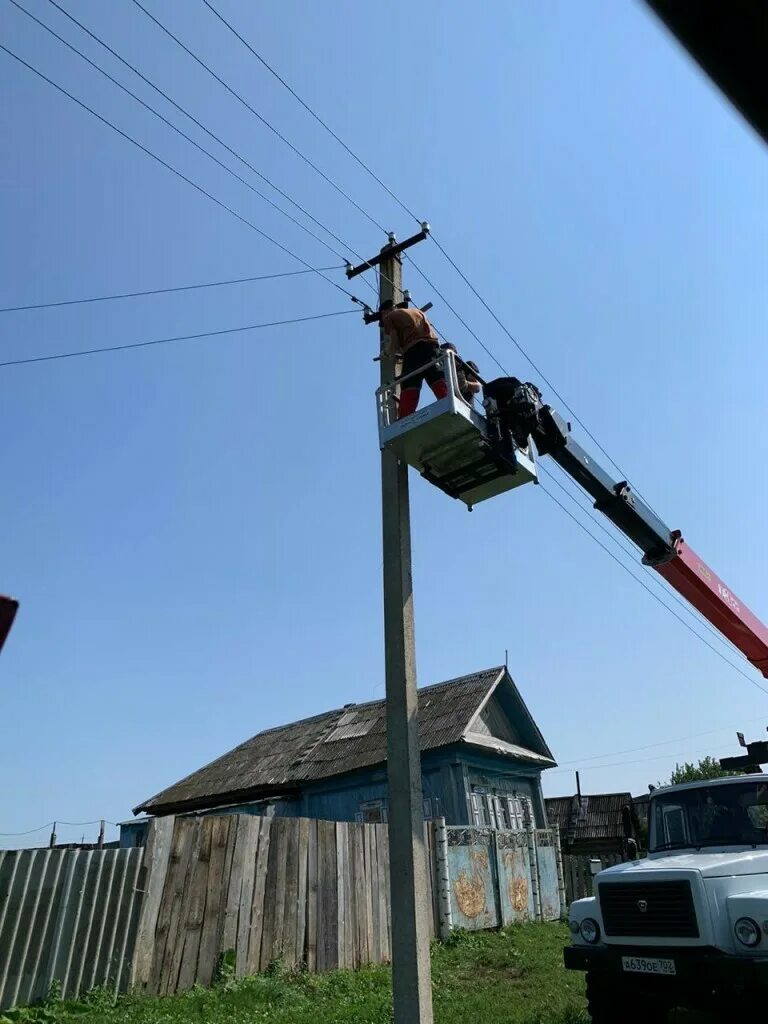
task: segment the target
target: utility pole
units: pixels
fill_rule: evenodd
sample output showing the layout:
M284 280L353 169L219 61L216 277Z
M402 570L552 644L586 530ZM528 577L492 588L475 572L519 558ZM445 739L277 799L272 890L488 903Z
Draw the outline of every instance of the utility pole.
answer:
M394 1024L433 1024L429 942L426 861L416 679L408 466L387 449L381 452L386 703L387 715L388 831L389 836ZM396 304L402 301L402 265L399 253L391 253L392 244L381 250L379 285L380 302L390 299ZM396 360L382 353L386 335L381 331L381 385L389 384L396 376Z
M416 680L408 467L391 450L381 450L382 489L383 571L387 745L388 807L394 1024L433 1024L429 944L429 912L420 750ZM347 277L351 278L379 266L379 302L403 303L401 252L427 238L430 226L424 221L420 232L398 243L392 234L380 253L356 267L347 264ZM384 354L386 335L380 331L381 387L387 387L396 377L396 358ZM352 299L364 307L364 322L370 325L381 318L357 298ZM395 396L389 396L391 420L397 417Z

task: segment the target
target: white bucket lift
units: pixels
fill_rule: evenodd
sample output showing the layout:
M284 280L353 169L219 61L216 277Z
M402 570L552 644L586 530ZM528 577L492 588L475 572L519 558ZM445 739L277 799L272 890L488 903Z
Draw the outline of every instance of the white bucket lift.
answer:
M396 419L397 403L393 395L398 386L417 374L408 374L376 391L380 447L394 451L400 459L420 472L426 479L451 496L463 501L468 507L529 482L537 482L537 473L532 444L524 449L514 448L504 457L493 442L485 415L463 398L459 391L454 352L444 349L430 365L443 369L448 391L447 397L432 402L403 419Z

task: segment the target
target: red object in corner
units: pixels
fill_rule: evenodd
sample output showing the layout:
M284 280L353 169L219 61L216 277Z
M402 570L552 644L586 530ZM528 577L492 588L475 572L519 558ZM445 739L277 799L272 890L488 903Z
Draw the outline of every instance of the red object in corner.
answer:
M0 650L2 650L3 645L9 633L19 606L17 601L11 598L0 595Z
M654 567L673 587L746 656L748 660L768 679L768 629L680 537L677 538L675 557L668 562Z

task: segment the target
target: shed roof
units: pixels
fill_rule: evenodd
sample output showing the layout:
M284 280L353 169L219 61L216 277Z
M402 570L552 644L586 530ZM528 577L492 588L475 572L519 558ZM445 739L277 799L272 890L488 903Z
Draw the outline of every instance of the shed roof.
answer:
M545 800L548 821L553 825L559 825L563 835L567 834L570 842L576 842L597 839L609 839L622 838L624 834L622 810L625 806L633 807L631 793L617 793L582 795L581 804L577 795L547 798Z
M212 762L138 805L133 812L146 811L154 814L214 806L295 789L305 783L322 780L386 762L386 707L384 699L362 704L354 704L261 732ZM494 667L418 690L421 750L425 751L462 742L473 743L468 729L482 706L500 684L509 687L527 735L526 746L503 751L509 757L546 767L555 764L551 753L505 668Z

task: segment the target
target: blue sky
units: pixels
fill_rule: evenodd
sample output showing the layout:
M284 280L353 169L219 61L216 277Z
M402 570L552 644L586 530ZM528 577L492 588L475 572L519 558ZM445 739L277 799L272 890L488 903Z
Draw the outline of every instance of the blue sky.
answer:
M49 821L121 820L136 803L265 727L383 693L379 471L374 409L376 336L352 317L113 354L0 369L0 393L5 423L0 500L3 527L0 587L23 602L16 629L3 654L0 832L22 831ZM637 486L759 616L767 617L765 532L766 226L766 155L759 141L641 4L608 0L487 3L480 18L466 4L395 1L385 24L374 6L342 1L328 7L295 0L263 5L216 0L221 9L434 231L534 359ZM733 752L736 727L758 737L768 722L768 699L692 636L569 520L540 488L530 487L467 511L416 478L412 499L419 680L425 684L505 660L562 766L544 783L549 793L573 791L572 769L582 763L584 790L642 789L684 758ZM0 53L3 242L0 306L292 271L298 264L8 57ZM0 315L4 360L348 309L348 299L315 275L172 295ZM127 1L68 0L68 9L359 252L376 252L384 237ZM0 32L9 47L315 266L336 264L331 255L3 0ZM414 225L200 3L146 2L148 7L383 225L404 237ZM413 256L508 369L529 375L523 359L428 241ZM163 102L44 0L19 1L153 105ZM435 301L434 320L490 376L493 365L434 294L406 267L415 299ZM205 137L166 104L162 111L201 142ZM60 827L60 838L77 838L94 827Z

